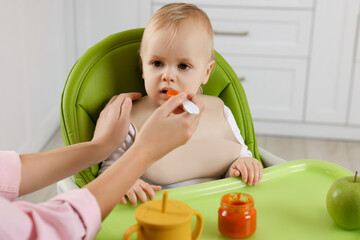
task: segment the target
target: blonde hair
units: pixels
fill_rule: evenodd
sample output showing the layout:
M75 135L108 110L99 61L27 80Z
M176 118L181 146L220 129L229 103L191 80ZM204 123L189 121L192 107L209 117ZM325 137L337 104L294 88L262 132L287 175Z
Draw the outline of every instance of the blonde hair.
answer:
M215 59L214 58L213 28L210 21L206 13L195 5L194 4L180 3L172 3L163 6L152 16L147 25L145 29L140 48L140 55L142 54L143 48L143 42L145 37L148 33L149 29L156 31L162 29L168 29L172 31L170 45L173 40L180 26L185 20L190 19L197 20L203 24L209 36L211 43L211 60Z

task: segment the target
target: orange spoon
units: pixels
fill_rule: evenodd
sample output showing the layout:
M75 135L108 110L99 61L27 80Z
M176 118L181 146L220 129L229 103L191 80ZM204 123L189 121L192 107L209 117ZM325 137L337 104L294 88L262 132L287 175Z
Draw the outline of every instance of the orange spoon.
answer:
M180 93L178 91L171 89L172 90L168 90L167 93L168 96L171 97L178 95Z

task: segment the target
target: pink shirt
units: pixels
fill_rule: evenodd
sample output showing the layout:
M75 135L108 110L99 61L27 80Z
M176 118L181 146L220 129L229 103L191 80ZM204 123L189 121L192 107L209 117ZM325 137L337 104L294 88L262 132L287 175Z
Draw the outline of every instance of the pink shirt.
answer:
M93 239L101 226L101 215L99 206L94 196L90 193L88 189L81 189L61 194L46 202L38 204L34 204L22 201L13 202L19 193L19 189L21 174L21 163L19 155L14 152L10 152L0 151L0 239L71 239Z

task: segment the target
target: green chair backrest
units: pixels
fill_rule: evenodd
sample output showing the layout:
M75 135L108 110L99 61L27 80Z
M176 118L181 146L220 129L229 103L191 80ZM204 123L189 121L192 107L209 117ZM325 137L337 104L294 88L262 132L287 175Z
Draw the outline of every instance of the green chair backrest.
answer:
M143 80L141 75L139 49L144 28L124 31L111 35L87 50L85 54L79 59L73 67L68 77L62 94L61 105L61 126L64 144L68 145L91 140L94 132L96 122L101 111L112 96L126 92L140 92L146 96ZM215 51L215 56L216 64L208 82L203 88L204 94L216 96L220 97L231 110L238 125L245 142L255 158L260 161L252 119L246 97L243 89L235 73L226 61ZM95 165L75 175L75 181L81 187L94 179L98 175L99 165Z

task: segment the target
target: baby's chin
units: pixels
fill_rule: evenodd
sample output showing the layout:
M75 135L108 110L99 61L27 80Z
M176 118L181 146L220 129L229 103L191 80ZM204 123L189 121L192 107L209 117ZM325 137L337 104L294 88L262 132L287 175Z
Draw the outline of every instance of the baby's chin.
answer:
M148 95L149 98L156 104L160 106L165 103L168 99L169 98L155 97Z

